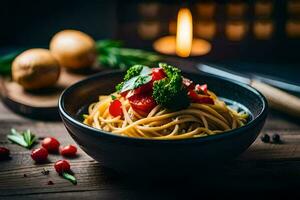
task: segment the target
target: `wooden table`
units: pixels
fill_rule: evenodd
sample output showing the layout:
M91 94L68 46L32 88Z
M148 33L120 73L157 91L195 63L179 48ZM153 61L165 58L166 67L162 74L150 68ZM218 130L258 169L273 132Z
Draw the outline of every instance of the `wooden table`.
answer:
M165 183L163 187L160 182L144 180L140 180L137 178L132 179L116 175L110 171L101 167L101 163L95 161L80 150L78 158L71 159L72 168L78 180L78 185L75 186L58 176L53 167L53 163L61 157L58 155L50 155L48 164L35 165L30 156L30 151L7 141L6 135L12 127L21 130L29 128L41 138L51 135L59 139L63 145L74 144L74 142L68 134L61 122L42 122L29 120L15 115L0 104L0 145L10 149L12 159L7 161L1 161L0 166L0 199L13 198L11 199L38 198L61 198L63 197L82 198L86 197L104 199L139 199L144 195L150 199L157 197L174 197L173 189L176 189L173 184ZM187 190L197 192L204 184L209 188L224 188L238 190L248 188L254 191L262 189L288 189L300 187L300 125L295 122L290 121L278 115L273 114L268 117L266 124L262 132L270 134L279 133L285 144L264 144L258 138L251 147L235 161L219 168L225 171L222 177L211 177L211 181L203 183L201 179L197 181L186 179L184 181L178 180L175 185L182 190L180 185L184 184L183 191ZM50 174L46 176L41 173L43 169L50 170ZM53 181L55 185L47 185L49 180Z
M216 173L207 175L207 177L184 177L164 180L162 177L154 179L147 179L139 177L127 177L121 176L108 169L103 168L101 164L90 157L79 149L79 157L70 160L74 173L78 180L78 185L73 185L69 182L58 176L53 167L53 163L62 157L58 155L50 155L48 164L35 164L30 156L31 151L9 142L6 137L12 127L18 130L30 129L41 139L47 136L54 136L64 145L75 143L68 134L66 130L61 122L45 122L35 121L23 118L11 112L0 103L0 145L10 149L12 159L0 162L0 199L44 199L65 198L80 199L84 198L91 199L173 199L181 197L185 198L189 195L196 195L200 197L204 195L217 196L221 193L211 192L212 190L220 189L224 192L250 191L249 195L256 191L263 192L268 195L272 195L271 190L290 190L297 191L300 186L300 122L277 113L271 112L268 118L265 126L261 134L267 133L271 135L277 132L281 137L284 144L270 144L262 143L259 138L255 141L247 151L234 161L231 161L215 167ZM50 171L50 175L42 175L43 168ZM52 185L46 184L51 180L54 184ZM35 147L39 147L38 143ZM277 196L283 193L276 194Z

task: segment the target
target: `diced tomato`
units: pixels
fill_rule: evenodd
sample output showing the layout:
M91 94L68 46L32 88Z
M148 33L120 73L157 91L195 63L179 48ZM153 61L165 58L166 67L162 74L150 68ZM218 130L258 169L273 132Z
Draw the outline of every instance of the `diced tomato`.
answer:
M152 80L153 82L157 80L160 80L166 77L166 75L163 69L164 68L153 68L152 71Z
M123 97L126 97L129 91L126 91L119 94Z
M141 95L136 95L132 96L129 98L128 99L131 106L135 111L141 114L142 113L148 113L157 105L155 101L151 95L152 94L139 94Z
M152 89L153 85L152 81L149 82L135 89L134 90L134 95L143 93L147 93L151 91L152 93Z
M190 80L184 77L182 79L183 86L184 85L188 90L196 88L195 87L195 83L194 85L193 81Z
M189 93L188 94L192 101L197 103L208 104L214 104L214 101L210 96L198 94L193 90L189 90Z
M160 80L166 77L166 76L162 68L153 68L152 71L152 77L151 81L137 88L132 91L127 91L125 95L125 92L121 93L122 96L128 98L129 98L134 95L143 94L148 94L152 93L153 87L153 82L159 80Z
M122 107L121 109L122 104L119 100L115 100L111 102L109 108L109 112L113 117L122 116L123 114Z
M207 94L207 84L199 85L198 83L195 87L195 91L199 94Z

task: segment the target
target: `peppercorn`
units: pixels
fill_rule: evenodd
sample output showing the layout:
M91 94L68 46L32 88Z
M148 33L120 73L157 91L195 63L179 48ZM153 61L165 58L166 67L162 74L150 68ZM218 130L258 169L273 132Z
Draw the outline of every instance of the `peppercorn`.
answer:
M49 175L50 171L49 170L45 170L45 168L43 168L43 171L41 173L44 175Z
M47 185L53 185L54 184L51 180L49 181L48 181Z
M273 142L276 143L280 143L281 142L280 135L278 134L273 134L272 137Z
M261 139L261 141L265 143L269 143L270 141L270 136L268 134L264 134L260 137Z

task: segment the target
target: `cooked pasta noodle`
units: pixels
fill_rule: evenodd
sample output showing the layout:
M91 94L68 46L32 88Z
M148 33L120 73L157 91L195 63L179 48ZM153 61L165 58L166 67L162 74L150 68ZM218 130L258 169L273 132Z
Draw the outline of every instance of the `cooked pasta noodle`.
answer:
M168 110L159 105L155 106L149 113L144 116L134 111L127 99L116 93L112 94L121 102L123 115L115 117L112 116L109 111L109 107L112 100L111 96L100 96L99 101L90 105L88 109L88 114L85 118L84 123L95 128L113 133L131 137L136 137L162 139L179 139L196 137L200 137L217 134L243 126L247 121L248 114L241 112L239 113L228 106L213 93L208 91L209 95L213 98L215 104L208 104L192 103L185 109L174 111Z

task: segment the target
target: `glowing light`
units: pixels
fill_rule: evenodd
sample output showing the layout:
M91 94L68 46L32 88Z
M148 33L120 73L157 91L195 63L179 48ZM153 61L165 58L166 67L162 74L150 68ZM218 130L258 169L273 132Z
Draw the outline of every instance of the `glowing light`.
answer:
M192 47L193 37L193 30L192 19L192 15L189 9L185 8L181 8L179 11L177 21L177 28L176 47L176 54L179 56L183 57L187 57L190 55Z
M169 26L170 32L171 34L176 34L172 31L176 32L177 35L170 35L163 37L157 39L153 44L153 48L158 52L168 55L177 55L181 57L196 56L204 55L210 52L212 47L208 41L201 39L197 38L193 38L193 25L192 16L190 10L186 8L181 8L178 13L177 23L172 21Z
M265 17L270 17L272 13L273 9L273 4L272 2L268 0L269 1L264 0L260 0L256 2L254 6L254 12L256 16Z
M159 34L160 30L160 25L159 21L141 21L138 25L138 30L137 28L138 33L141 38L146 40L150 40L154 38Z
M293 38L299 38L300 36L300 20L292 19L291 19L287 21L286 26L286 32L288 37Z
M234 41L238 41L242 40L245 36L247 32L248 28L248 27L245 21L240 20L238 21L229 21L226 23L225 30L226 35L229 40Z
M257 39L265 40L267 39L271 39L272 35L274 31L274 23L270 20L258 20L254 22L253 29L254 35L255 35Z
M215 35L217 30L217 26L215 21L211 20L199 20L195 25L194 30L195 28L195 34L201 38L209 39L213 39L213 38Z

